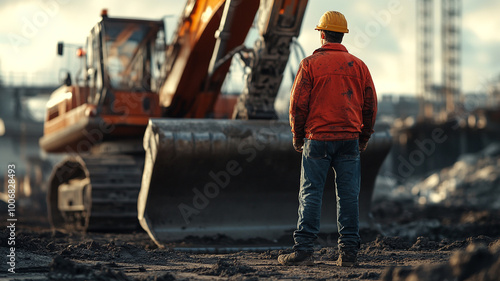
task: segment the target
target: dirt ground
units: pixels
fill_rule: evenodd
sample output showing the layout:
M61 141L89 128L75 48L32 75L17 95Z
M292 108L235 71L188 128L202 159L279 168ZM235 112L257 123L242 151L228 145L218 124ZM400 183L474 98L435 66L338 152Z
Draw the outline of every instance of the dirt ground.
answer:
M334 265L338 255L335 244L336 234L325 234L320 237L314 266L287 267L278 265L276 256L290 249L253 252L238 252L222 254L205 253L199 248L199 253L168 249L159 249L144 232L122 234L114 233L65 234L60 232L53 232L49 229L46 218L32 215L20 217L16 228L15 273L8 272L9 264L5 262L9 249L7 245L9 230L3 225L0 239L3 261L0 265L0 280L221 280L500 280L500 210L437 205L424 207L401 201L381 201L373 206L373 213L381 231L363 230L361 234L363 241L359 257L359 266L352 268L341 268ZM173 247L183 247L202 241L206 247L227 246L237 242L222 236L217 237L193 238L171 245ZM275 246L292 245L288 238L283 238ZM262 240L248 241L258 247ZM3 223L8 218L0 218Z

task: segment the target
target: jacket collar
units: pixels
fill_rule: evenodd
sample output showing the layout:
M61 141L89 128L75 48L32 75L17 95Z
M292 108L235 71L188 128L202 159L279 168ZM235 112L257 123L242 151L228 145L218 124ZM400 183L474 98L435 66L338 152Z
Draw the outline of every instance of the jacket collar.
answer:
M346 48L342 44L338 43L327 43L320 48L315 50L313 54L315 54L319 52L330 51L337 51L348 52Z

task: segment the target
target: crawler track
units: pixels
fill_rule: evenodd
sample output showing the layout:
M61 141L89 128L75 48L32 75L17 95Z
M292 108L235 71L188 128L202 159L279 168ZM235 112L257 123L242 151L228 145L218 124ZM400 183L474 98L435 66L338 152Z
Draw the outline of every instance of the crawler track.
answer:
M50 223L54 228L62 230L91 231L124 231L138 229L137 210L137 198L140 187L143 163L142 158L126 155L105 155L84 157L76 156L70 156L60 163L51 177L48 199Z

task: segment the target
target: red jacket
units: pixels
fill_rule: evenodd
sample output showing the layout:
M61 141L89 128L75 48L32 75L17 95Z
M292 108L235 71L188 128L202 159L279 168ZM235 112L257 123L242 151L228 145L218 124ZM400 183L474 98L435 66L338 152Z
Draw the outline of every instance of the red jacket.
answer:
M367 142L373 132L377 109L377 100L375 88L369 70L363 61L348 53L343 45L336 43L328 43L318 49L310 56L302 60L291 91L290 110L290 123L294 137L298 139L303 138L326 141L359 139Z

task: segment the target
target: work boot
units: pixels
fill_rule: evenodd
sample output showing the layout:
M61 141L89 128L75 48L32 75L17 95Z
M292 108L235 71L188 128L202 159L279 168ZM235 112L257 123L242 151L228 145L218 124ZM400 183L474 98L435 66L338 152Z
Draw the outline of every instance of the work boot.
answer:
M341 267L352 267L356 265L357 265L357 255L356 251L348 251L340 250L339 252L339 256L337 261L337 265Z
M296 251L292 253L280 255L278 258L278 262L282 265L288 265L286 266L295 265L307 265L309 266L314 265L313 252L303 251Z

